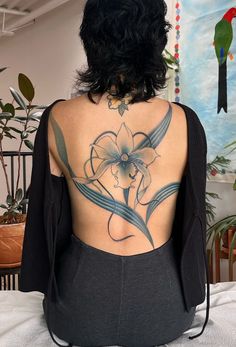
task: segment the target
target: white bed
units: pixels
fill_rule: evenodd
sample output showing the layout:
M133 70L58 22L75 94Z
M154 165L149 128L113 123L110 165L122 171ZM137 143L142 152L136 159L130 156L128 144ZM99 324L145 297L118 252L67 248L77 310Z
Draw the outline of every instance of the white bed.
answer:
M45 321L43 316L42 303L43 294L36 291L26 293L18 291L0 291L0 347L34 347L38 346L47 347L56 346L48 332ZM174 341L162 346L173 346L180 347L187 346L191 347L195 346L234 347L236 346L236 281L231 282L221 282L214 284L210 284L210 305L209 320L204 332L202 335L192 340L188 339L188 335L195 335L201 330L205 317L206 300L196 308L196 314L191 328L185 332L182 336ZM67 344L66 342L55 337L61 344Z

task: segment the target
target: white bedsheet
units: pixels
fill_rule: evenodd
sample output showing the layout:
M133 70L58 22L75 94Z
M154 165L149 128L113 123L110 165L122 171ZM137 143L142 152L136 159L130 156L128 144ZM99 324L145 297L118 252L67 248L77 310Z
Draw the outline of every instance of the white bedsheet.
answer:
M36 291L26 293L18 291L0 291L0 347L34 347L38 346L47 347L56 346L49 333L44 319L42 305L43 294ZM188 335L194 335L200 332L202 326L205 319L206 300L196 308L196 314L192 326L179 338L163 346L190 347L205 346L220 347L224 346L231 347L236 347L236 281L231 282L221 282L214 284L210 284L210 304L209 321L202 335L192 340L188 339ZM56 340L63 344L68 344L55 336Z

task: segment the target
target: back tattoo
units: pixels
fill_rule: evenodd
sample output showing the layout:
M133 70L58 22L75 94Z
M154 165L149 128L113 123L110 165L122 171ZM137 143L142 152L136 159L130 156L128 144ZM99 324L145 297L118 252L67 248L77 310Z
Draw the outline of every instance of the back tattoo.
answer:
M90 155L84 164L84 176L78 177L74 172L68 161L66 146L62 130L52 115L50 119L55 137L57 150L60 158L68 170L71 177L77 189L89 200L101 208L111 212L108 222L108 234L116 243L136 235L131 234L123 238L115 239L112 235L110 229L111 217L115 214L137 227L145 236L154 248L152 236L148 228L148 222L153 212L161 202L179 189L180 182L172 182L164 186L154 194L151 200L146 202L142 201L152 181L149 166L161 158L156 149L164 137L169 126L172 116L172 108L169 102L169 108L163 120L148 134L140 131L135 133L123 122L117 132L108 130L98 135L90 145ZM114 198L109 190L99 180L108 169L111 176L114 180L114 188L123 190L123 202ZM110 102L110 108L119 109L121 116L127 108L126 102L121 103ZM139 204L143 206L147 206L145 219L135 210ZM134 182L138 183L134 201L130 201L130 189L135 190ZM87 173L87 165L91 166L89 171L93 173L90 177ZM99 165L95 171L94 167L94 162L98 160ZM141 175L140 181L137 181L139 172Z

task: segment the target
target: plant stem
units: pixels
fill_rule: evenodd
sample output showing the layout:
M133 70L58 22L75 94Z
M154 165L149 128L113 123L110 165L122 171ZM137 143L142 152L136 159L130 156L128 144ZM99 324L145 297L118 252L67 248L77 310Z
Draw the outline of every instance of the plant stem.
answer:
M7 174L5 164L3 155L2 142L2 138L1 136L0 145L0 159L3 167L3 171L5 176L7 187L8 194L10 195L10 188Z
M0 135L0 159L3 167L3 171L5 176L6 181L7 189L8 194L11 195L9 183L8 176L6 170L6 166L4 161L3 150L2 144L3 138L3 128L2 131ZM3 125L6 126L7 124L9 119L7 119L5 124ZM14 101L14 97L12 103L12 105Z
M19 183L20 173L20 168L21 164L20 157L22 145L24 140L22 138L21 140L18 152L18 170L17 179L16 188L15 192L17 192ZM29 123L28 117L31 110L30 108L31 104L31 101L30 101L28 106L29 106L28 110L26 114L27 116L27 120L25 124L24 131L27 129L28 121Z

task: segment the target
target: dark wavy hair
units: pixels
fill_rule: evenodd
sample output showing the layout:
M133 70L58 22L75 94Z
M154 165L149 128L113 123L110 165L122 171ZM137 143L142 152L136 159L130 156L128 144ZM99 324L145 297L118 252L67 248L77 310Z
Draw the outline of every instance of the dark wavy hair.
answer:
M74 86L77 91L81 92L81 86L87 87L89 100L95 103L92 97L91 93L96 94L107 92L119 99L123 98L127 93L131 93L132 97L131 103L146 101L150 98L156 96L156 91L165 88L165 84L167 80L166 75L168 67L163 57L162 53L167 43L167 33L173 27L165 18L167 11L167 6L164 0L88 0L85 5L82 23L79 32L87 57L88 66L85 71L80 71L76 68L76 74ZM115 90L111 91L111 86L115 86Z

